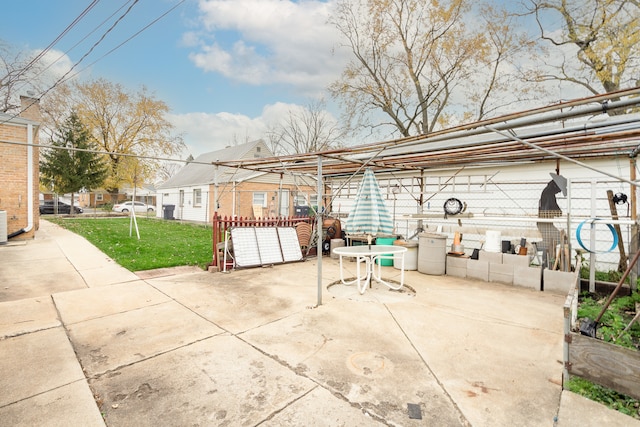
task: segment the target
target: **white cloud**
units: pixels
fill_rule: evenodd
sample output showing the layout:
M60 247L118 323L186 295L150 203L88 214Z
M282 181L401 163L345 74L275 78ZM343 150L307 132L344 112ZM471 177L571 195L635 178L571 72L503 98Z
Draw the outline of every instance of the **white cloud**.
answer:
M53 78L60 78L70 70L73 65L73 61L65 54L59 51L51 50L44 54L40 61L43 66L51 76ZM34 56L39 55L42 51L36 51Z
M289 0L201 0L199 4L203 29L200 35L200 49L190 55L191 61L204 70L219 73L228 78L241 82L255 85L284 83L307 88L308 93L324 89L339 74L347 60L346 56L335 56L333 50L339 39L339 34L327 21L334 2L313 0L296 2ZM193 41L193 33L188 40Z
M182 135L187 147L185 158L189 153L195 157L206 152L219 150L234 144L258 139L263 137L266 127L261 118L251 118L245 115L223 112L219 113L190 113L177 115L173 114L168 115L168 119L175 127L175 133Z
M264 107L260 115L252 118L242 114L234 114L225 112L217 113L201 113L171 114L167 117L175 127L175 133L183 136L187 149L183 157L187 157L190 154L196 157L201 154L222 149L227 146L259 139L265 139L268 128L280 122L289 116L289 112L298 112L306 108L301 105L278 102ZM326 112L329 119L334 119L330 112Z

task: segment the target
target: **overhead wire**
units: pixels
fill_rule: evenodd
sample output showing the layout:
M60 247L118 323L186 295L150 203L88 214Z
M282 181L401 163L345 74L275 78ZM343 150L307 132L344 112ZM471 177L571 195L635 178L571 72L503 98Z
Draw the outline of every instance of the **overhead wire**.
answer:
M59 57L52 61L44 68L34 75L34 79L40 76L49 69L62 58L67 55L90 36L103 26L109 21L132 0L128 0L124 3L110 15L83 37L76 43L68 49L62 53ZM24 85L17 88L18 92L26 83ZM68 78L71 78L79 73L76 73L72 76ZM88 67L86 67L81 70L84 70Z
M138 31L125 40L85 67L69 77L69 79L75 77L75 76L93 65L118 49L146 30L186 1L187 0L180 0L180 1L161 15L155 19Z
M75 18L73 22L67 26L64 31L55 38L48 46L37 55L24 67L15 75L13 79L14 80L22 75L32 67L50 50L76 25L83 19L90 10L98 4L100 0L93 0L91 4L86 8L83 11L79 16ZM10 79L6 84L11 84L12 80Z
M38 98L34 99L30 104L8 118L0 122L1 125L20 115L24 111L30 107L40 99L63 82L66 77L89 55L122 20L140 0L134 0L132 4L127 9L107 30L75 64L61 77L50 87L41 93Z
M8 118L0 122L0 124L5 123L14 118L17 117L34 103L59 85L74 77L86 69L115 51L133 39L170 13L187 0L181 0L148 24L112 49L85 67L73 74L69 75L104 39L108 33L112 31L115 26L127 15L139 0L133 0L133 2L125 12L118 19L84 55L61 77L50 87L41 93L31 104L15 113ZM127 3L126 2L123 6L116 10L112 16L124 7Z

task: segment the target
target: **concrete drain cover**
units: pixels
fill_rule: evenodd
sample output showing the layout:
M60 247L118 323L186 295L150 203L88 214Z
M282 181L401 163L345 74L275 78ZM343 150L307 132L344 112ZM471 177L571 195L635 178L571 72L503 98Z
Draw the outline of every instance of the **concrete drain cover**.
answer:
M393 363L380 354L369 352L360 352L352 355L348 358L347 363L349 370L356 374L370 378L381 378L386 376L393 372Z
M397 290L393 290L384 285L373 280L370 287L362 294L360 294L355 284L351 285L345 285L338 281L332 283L327 286L329 293L335 297L349 299L357 301L390 303L388 302L399 302L414 298L417 292L410 286L405 283L401 289ZM387 280L395 285L400 284L392 280ZM355 278L349 278L344 281L350 281Z

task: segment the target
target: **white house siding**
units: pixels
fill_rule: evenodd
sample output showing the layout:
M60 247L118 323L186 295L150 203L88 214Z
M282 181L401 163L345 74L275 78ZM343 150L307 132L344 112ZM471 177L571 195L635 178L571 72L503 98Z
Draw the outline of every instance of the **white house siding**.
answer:
M539 240L539 233L536 226L538 204L542 191L551 179L549 172L555 172L556 161L545 163L445 170L425 172L424 205L420 207L418 201L420 194L419 182L415 175L397 174L392 176L377 174L378 182L387 201L386 205L390 212L395 212L396 233L406 238L415 236L418 229L419 220L409 216L421 213L424 231L441 231L449 236L448 245L452 243L453 232L463 231L463 243L467 252L480 247L488 230L500 230L504 240L519 240L522 236L530 240ZM571 215L574 219L591 217L592 180L596 180L596 218L611 219L607 190L631 195L631 185L567 161L559 161L560 174L570 182ZM606 252L612 244L611 232L605 225L596 227L597 269L616 269L619 256L618 251ZM345 219L353 205L360 180L359 176L341 191L335 194L332 205L332 213ZM630 179L630 165L628 157L621 156L617 159L590 161L588 165L625 179ZM444 202L454 196L466 205L466 210L461 214L445 218ZM563 214L567 216L569 202L560 192L556 197ZM621 228L624 243L627 249L631 235L631 227L622 224ZM629 219L628 205L617 205L619 219ZM573 248L579 248L573 223L570 232ZM557 228L567 229L566 217L555 222ZM583 242L588 242L588 232L585 227L581 235ZM514 220L508 217L531 217L531 221ZM393 189L396 184L401 188L395 196L395 207ZM490 221L482 217L499 217L500 221ZM337 181L331 185L336 189L340 187L341 182Z
M204 222L208 221L209 213L209 198L212 197L209 193L209 186L205 185L200 185L196 186L188 186L180 188L167 188L159 190L157 197L156 211L158 212L158 217L164 217L164 210L163 205L175 205L173 217L178 220L182 220ZM199 189L201 193L201 202L199 206L195 205L194 200L194 190ZM182 205L180 202L180 190L184 190L184 199Z

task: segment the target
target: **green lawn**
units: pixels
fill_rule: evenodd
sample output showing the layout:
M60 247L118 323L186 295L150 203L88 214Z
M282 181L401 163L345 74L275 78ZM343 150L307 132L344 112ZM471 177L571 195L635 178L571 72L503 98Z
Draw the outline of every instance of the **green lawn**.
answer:
M59 218L53 217L46 219L82 236L122 266L131 271L137 271L176 266L193 265L206 269L207 265L212 261L212 229L203 225L187 224L178 222L147 218L138 218L137 221L140 237L139 241L134 227L130 235L130 217L114 218Z

